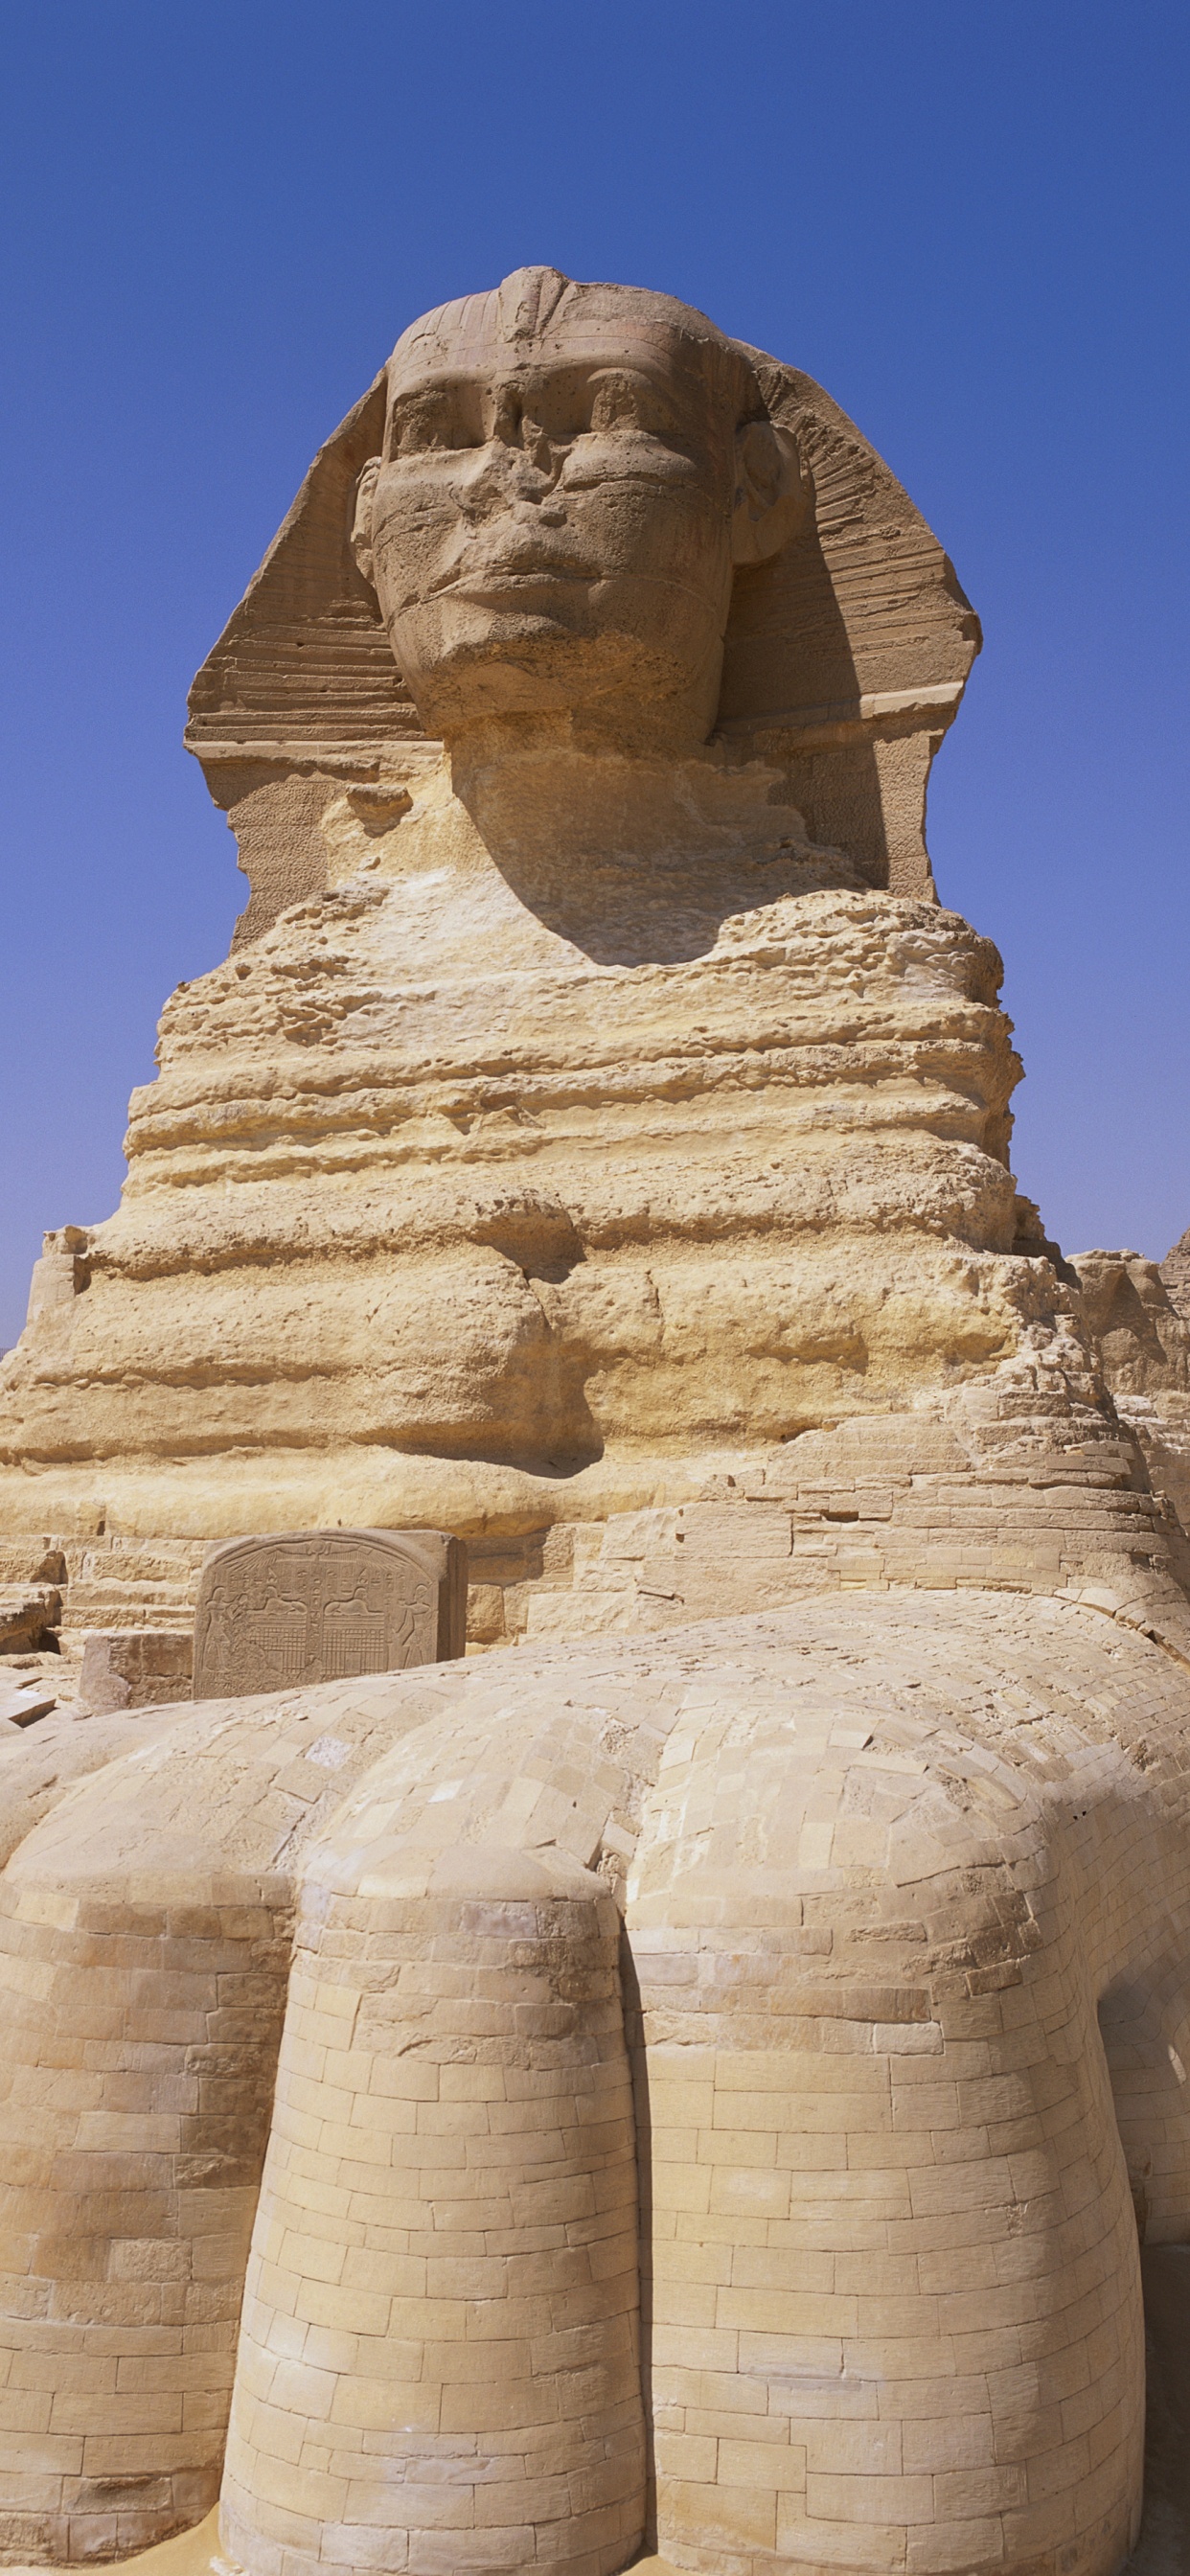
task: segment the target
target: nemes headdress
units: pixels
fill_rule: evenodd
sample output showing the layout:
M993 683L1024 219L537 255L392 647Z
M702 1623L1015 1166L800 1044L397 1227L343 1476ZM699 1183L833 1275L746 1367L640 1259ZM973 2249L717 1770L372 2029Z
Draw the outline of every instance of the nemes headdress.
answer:
M809 376L723 334L699 312L653 291L573 282L553 268L532 268L419 319L401 336L391 359L320 451L250 586L194 681L187 738L220 805L231 806L265 781L316 773L365 782L382 776L399 747L424 739L370 589L353 561L350 540L358 476L381 448L390 372L431 365L438 349L485 364L495 346L549 349L562 327L616 356L676 328L741 419L766 418L796 444L814 499L788 542L765 560L737 570L731 601L716 730L742 759L760 754L789 768L811 836L846 850L876 882L921 892L929 882L921 830L928 763L957 707L980 640L978 622L938 541L877 452Z

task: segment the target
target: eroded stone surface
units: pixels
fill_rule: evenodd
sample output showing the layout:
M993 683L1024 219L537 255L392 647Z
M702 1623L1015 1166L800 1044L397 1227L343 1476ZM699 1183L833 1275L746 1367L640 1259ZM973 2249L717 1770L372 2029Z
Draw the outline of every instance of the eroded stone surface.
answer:
M62 1603L59 1590L47 1584L0 1584L0 1654L7 1655L38 1649L60 1624Z
M1172 1302L1184 1316L1190 1311L1190 1227L1171 1249L1160 1267L1162 1278Z
M193 1655L191 1638L174 1630L140 1627L124 1631L93 1631L86 1635L79 1678L79 1701L93 1716L121 1709L186 1700L192 1696Z
M1181 1400L1178 1282L1069 1269L1008 1168L1013 1057L994 949L936 901L922 837L926 773L978 640L949 564L898 486L818 389L666 299L536 271L422 320L325 450L194 692L192 741L240 835L253 895L230 959L166 1006L157 1082L133 1100L127 1189L107 1225L48 1238L27 1328L0 1387L4 1572L64 1587L67 1653L80 1625L184 1636L213 1541L342 1523L449 1527L472 1542L471 1642L516 1653L81 1722L56 1710L0 1749L0 2558L74 2564L146 2547L218 2507L220 2562L262 2575L615 2576L642 2543L703 2576L840 2568L871 2576L1114 2576L1138 2530L1145 2384L1138 2247L1190 2241L1187 1539L1145 1422Z
M46 1243L52 1275L5 1378L0 1505L64 1531L215 1540L276 1525L428 1523L511 1539L700 1491L708 1463L1016 1354L1040 1284L1016 1262L1007 1108L1016 1069L996 999L996 953L936 905L921 837L925 768L959 698L979 637L939 545L865 441L807 378L741 347L670 298L532 274L419 323L326 452L196 689L193 742L274 889L227 965L176 994L162 1022L160 1079L133 1103L129 1185L110 1225Z
M1185 1294L1187 1271L1184 1236L1160 1266L1131 1251L1094 1251L1074 1256L1087 1315L1101 1352L1105 1377L1121 1417L1140 1444L1154 1489L1167 1496L1184 1529L1190 1533L1190 1303Z

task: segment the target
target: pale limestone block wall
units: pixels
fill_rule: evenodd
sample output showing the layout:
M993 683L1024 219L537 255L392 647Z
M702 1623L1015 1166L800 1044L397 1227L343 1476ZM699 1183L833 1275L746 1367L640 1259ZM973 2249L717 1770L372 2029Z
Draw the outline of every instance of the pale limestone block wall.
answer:
M201 2517L218 2493L247 2256L269 2126L276 2058L289 1974L295 1858L376 1749L376 1714L363 1691L324 1691L316 1721L298 1696L215 1704L174 1721L93 1719L73 1732L85 1748L92 1728L121 1758L72 1788L68 1757L55 1801L35 1742L6 1766L5 1789L34 1825L0 1877L0 2168L5 2186L0 2234L0 2556L68 2561L125 2554Z
M71 1709L59 1707L32 1726L0 1732L0 1870L44 1815L48 1815L72 1783L104 1768L124 1753L144 1746L169 1729L178 1714L175 1708L138 1712L135 1717L119 1711L78 1725Z
M270 2576L394 2563L418 2576L485 2576L534 2564L613 2575L640 2528L674 2565L747 2576L813 2566L1114 2576L1137 2524L1144 2383L1137 2236L1187 2238L1190 1859L1185 1662L1114 1618L1047 1599L895 1593L835 1598L652 1638L607 1639L199 1710L63 1797L0 1879L20 1931L0 2000L4 2062L19 2063L39 2009L50 2061L21 2078L2 2116L30 2223L4 2288L0 2407L0 2549L63 2563L130 2547L195 2515L218 2482L232 2364L237 2380L223 2497L225 2553ZM175 1904L186 1940L196 1834L211 1869L289 1886L300 1926L238 2358L231 2323L243 2266L243 2175L186 2176L188 2103L153 2093L163 2201L151 2212L136 2077L161 2068L211 2002L197 1967L132 1952L128 1912L82 1950L77 1927L120 1862L124 1907ZM86 2265L55 2273L61 2194L81 2153L95 2158ZM273 2047L258 2014L226 2079L272 2085ZM199 2314L216 2197L225 2186L218 2318ZM160 2420L196 2360L201 2421ZM139 2290L162 2307L127 2313L125 2250L135 2220ZM74 2018L60 2034L43 2011L56 1977ZM90 2429L53 2420L60 2393ZM117 2052L102 2018L124 2010Z
M259 2576L404 2565L424 2571L531 2565L576 2576L612 2576L637 2550L644 2528L645 2468L639 2346L635 2128L618 1977L619 1916L604 1882L526 1854L449 1855L434 1868L406 1851L391 1863L307 1881L270 2151L249 2278L223 2493L223 2542Z
M928 1764L909 1747L862 1750L863 1729L797 1722L804 1760L782 1762L784 1716L710 1715L697 1743L670 1737L630 1917L649 2046L654 2206L654 2353L660 2548L678 2563L711 2571L746 2555L750 2566L1116 2568L1138 2531L1143 2430L1143 2332L1136 2234L1087 1969L1095 1886L1004 1763L986 1765L1000 1830L935 1798L928 1825L911 1820ZM1123 1852L1123 1887L1139 1912L1135 1851ZM849 1896L824 1892L846 1872Z
M1154 1620L1190 1652L1190 1618L1184 1589L1190 1569L1186 1535L1163 1493L1152 1491L1134 1440L1085 1411L1079 1420L1056 1422L1034 1386L1020 1404L997 1388L982 1420L969 1394L942 1415L900 1412L843 1423L709 1476L696 1500L612 1516L605 1524L554 1528L532 1584L507 1581L498 1611L485 1607L488 1635L522 1634L534 1645L555 1637L674 1628L705 1616L772 1608L813 1593L904 1587L953 1592L965 1588L1074 1595L1091 1584L1107 1588L1143 1627Z
M199 2520L216 2489L243 2275L269 2121L272 2067L288 1962L288 1882L229 1874L204 1880L171 1877L56 1891L7 1878L0 1893L5 2048L0 2068L0 2151L5 2179L0 2398L5 2541L63 2556L106 2554L155 2538L159 2523Z
M654 1715L626 1756L641 1820L626 1892L645 2204L644 2323L656 2466L655 2541L674 2564L768 2576L780 2565L1115 2568L1136 2531L1140 2497L1143 2366L1136 2228L1095 2011L1098 1996L1144 1986L1186 1932L1179 1733L1186 1683L1168 1656L1090 1615L1045 1604L909 1602L829 1604L641 1646L560 1658L546 1719L549 1666L522 1661L515 1698L498 1662L469 1675L466 1773L459 1721L396 1752L360 1787L309 1872L319 1888L341 1867L425 1869L427 1838L479 1896L485 1869L526 1831L553 1831L618 1879L630 1779L599 1768L632 1664ZM521 2565L516 2549L454 2521L450 2552L411 2536L409 2567ZM1167 2148L1182 2175L1190 2142L1181 2108L1166 2101ZM272 2564L285 2576L313 2563L297 2534ZM439 2385L424 2369L416 2384L432 2412ZM595 1848L590 1842L609 1795L617 1805ZM265 2188L256 2246L274 2215Z

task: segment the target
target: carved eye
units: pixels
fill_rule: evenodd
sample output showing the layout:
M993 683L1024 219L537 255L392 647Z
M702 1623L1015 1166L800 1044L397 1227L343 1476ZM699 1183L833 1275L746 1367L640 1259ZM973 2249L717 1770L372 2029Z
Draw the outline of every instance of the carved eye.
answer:
M644 426L640 390L628 376L608 372L594 380L591 390L590 429L596 433L605 433L620 428Z
M660 386L643 372L606 370L592 379L590 387L590 430L596 434L628 430L671 443L677 428L672 405Z
M393 405L388 425L387 454L392 459L428 452L451 452L477 445L480 433L470 389L460 384L426 388L397 398Z
M592 387L584 369L563 369L554 373L526 396L524 407L526 414L555 446L567 446L589 426Z

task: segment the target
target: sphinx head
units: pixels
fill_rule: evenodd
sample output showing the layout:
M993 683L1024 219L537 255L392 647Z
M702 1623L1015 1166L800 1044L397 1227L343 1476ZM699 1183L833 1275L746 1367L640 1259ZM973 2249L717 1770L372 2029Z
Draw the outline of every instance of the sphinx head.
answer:
M427 732L450 740L493 718L568 717L590 736L678 749L704 739L714 722L734 567L770 557L797 531L812 503L795 440L769 420L747 354L695 310L649 290L572 283L552 269L526 269L495 290L441 307L404 332L388 365L384 447L360 475L354 531L356 562L376 591L393 652Z

